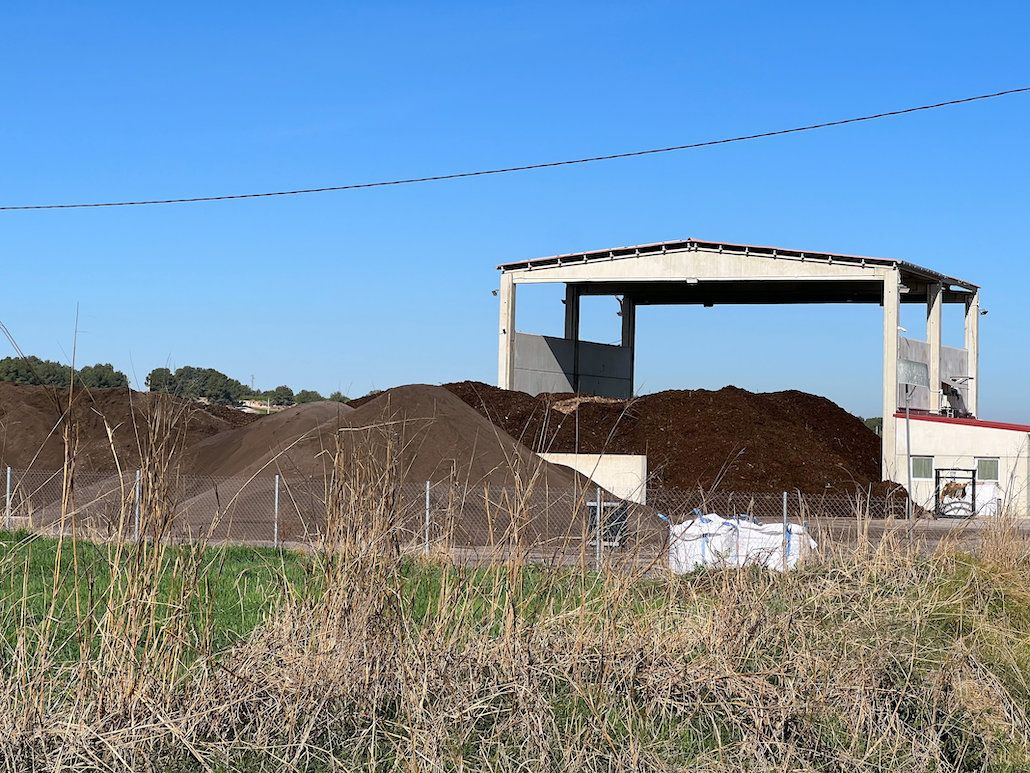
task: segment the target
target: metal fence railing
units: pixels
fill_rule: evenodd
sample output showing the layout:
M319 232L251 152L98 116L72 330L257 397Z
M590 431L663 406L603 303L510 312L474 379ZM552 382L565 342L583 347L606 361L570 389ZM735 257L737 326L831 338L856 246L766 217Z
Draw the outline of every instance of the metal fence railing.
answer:
M905 513L904 499L841 494L708 492L650 487L646 504L626 503L597 488L524 491L509 487L424 482L372 487L277 474L238 478L181 475L149 480L145 472L77 473L6 470L5 528L55 533L72 529L100 538L152 538L276 545L312 543L354 529L356 524L375 521L401 550L426 552L441 551L473 559L521 554L534 560L560 562L624 559L652 560L664 552L670 524L690 519L696 511L802 522L831 518L902 518Z

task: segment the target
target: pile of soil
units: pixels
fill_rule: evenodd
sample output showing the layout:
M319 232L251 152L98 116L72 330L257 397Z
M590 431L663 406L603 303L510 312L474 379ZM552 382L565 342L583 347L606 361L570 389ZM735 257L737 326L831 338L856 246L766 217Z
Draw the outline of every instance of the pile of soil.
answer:
M0 466L10 466L21 471L28 469L50 472L62 469L65 463L64 430L68 428L75 450L74 461L76 470L88 472L112 472L121 464L122 469L133 469L139 465L141 444L146 445L146 428L158 409L181 414L178 426L186 432L182 442L187 447L232 428L230 421L208 406L203 407L168 396L135 392L122 388L79 390L72 395L70 404L67 390L44 386L31 386L0 382Z
M730 386L717 390L670 390L623 401L563 394L535 396L468 381L444 386L512 436L517 437L536 451L646 454L654 485L761 493L788 490L814 494L832 490L852 492L858 486L880 492L880 439L863 422L826 398L797 391L754 393Z
M399 458L407 479L438 481L450 480L472 485L487 483L500 486L511 486L535 474L539 483L552 487L572 487L578 476L568 469L544 463L525 445L441 386L411 385L388 390L357 408L348 418L348 427L388 426L398 428L395 437L403 443ZM354 442L355 433L345 433L344 442ZM382 445L384 441L373 441L373 447Z
M571 487L577 476L565 468L542 463L533 452L445 388L426 385L410 385L390 389L371 398L347 405L331 402L310 403L267 416L252 424L214 436L196 445L189 458L192 473L219 476L271 475L278 471L310 477L324 477L331 453L339 446L346 457L382 472L388 466L399 481L453 481L463 484L509 486L538 468L541 484Z
M656 485L760 492L798 489L807 493L879 484L879 438L859 420L827 399L796 391L757 394L736 388L666 391L626 401L562 394L535 396L469 381L442 386L402 386L346 405L328 401L301 405L261 418L225 408L187 403L170 397L117 389L79 390L70 409L65 390L0 383L0 465L50 471L64 466L63 427L75 427L77 469L102 473L116 469L115 453L124 470L139 464L141 430L160 404L186 415L185 472L222 477L280 472L322 476L328 455L339 439L358 458L365 451L381 465L389 453L403 479L511 485L537 463L532 451L646 453ZM572 485L575 476L567 470L547 465L542 473L548 486Z
M334 456L339 453L353 480L360 483L380 479L400 485L397 499L403 528L421 529L424 482L445 482L475 490L523 486L531 477L538 488L566 492L586 482L571 469L547 463L449 391L438 386L413 385L394 388L359 403L357 408L333 402L304 404L263 418L245 427L222 433L196 444L190 455L191 473L231 478L183 502L181 524L192 533L204 533L214 512L222 513L213 535L234 534L268 539L274 493L273 474L282 473L279 533L283 539L296 539L323 526L325 481L333 475ZM570 528L567 516L558 526L536 529L552 537ZM482 526L474 517L465 531Z
M192 474L222 477L249 475L263 471L273 474L283 468L290 466L291 453L299 439L310 436L331 447L334 430L353 409L342 403L321 401L294 406L278 412L258 417L253 421L201 441L190 449L186 463L187 471Z
M35 524L55 523L61 515L61 477L23 482L23 472L52 473L64 465L63 428L70 427L77 442L76 471L93 474L78 478L72 502L97 523L113 525L124 516L122 498L147 445L154 416L161 414L179 419L173 430L182 432L177 527L184 534L271 540L275 497L275 474L281 474L279 534L282 539L297 539L324 524L326 482L333 474L334 456L342 452L347 478L358 483L381 479L389 486L402 483L396 504L412 534L422 528L425 481L466 486L478 496L489 491L503 500L506 490L526 491L531 480L538 490L566 493L586 488L586 480L570 469L547 463L449 391L438 386L412 385L389 390L354 408L334 401L311 403L241 422L235 415L221 415L224 410L167 396L116 389L78 392L68 410L66 392L0 383L0 463L17 468L19 488L30 500ZM569 529L567 507L554 524L546 519L534 526L536 536L552 538ZM471 545L486 540L483 511L461 526ZM454 490L447 484L440 497ZM124 475L115 476L119 463Z
M225 405L208 404L196 403L197 407L201 410L215 417L223 420L231 427L240 427L245 426L259 419L261 414L244 412Z

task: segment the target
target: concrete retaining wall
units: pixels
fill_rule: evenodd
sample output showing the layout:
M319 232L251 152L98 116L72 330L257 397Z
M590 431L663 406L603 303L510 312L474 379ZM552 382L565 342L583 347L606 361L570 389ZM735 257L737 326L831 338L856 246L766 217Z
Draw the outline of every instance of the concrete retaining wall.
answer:
M576 342L569 339L528 334L517 332L514 339L514 388L534 395L546 392L576 392L573 381ZM578 343L579 355L579 392L623 399L632 397L632 348L584 341Z
M546 461L569 467L588 477L607 491L624 500L646 505L647 459L645 455L586 454L566 453L543 453L539 455Z

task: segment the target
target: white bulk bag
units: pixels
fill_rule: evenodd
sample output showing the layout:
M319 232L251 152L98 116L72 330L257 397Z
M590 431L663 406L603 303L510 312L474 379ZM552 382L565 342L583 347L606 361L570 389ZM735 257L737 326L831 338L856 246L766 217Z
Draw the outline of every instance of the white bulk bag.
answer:
M739 567L755 564L779 571L795 567L803 552L816 548L816 543L802 525L787 523L785 532L783 523L760 524L741 518L727 519L715 514L707 514L670 527L669 566L675 574L684 574L702 566Z

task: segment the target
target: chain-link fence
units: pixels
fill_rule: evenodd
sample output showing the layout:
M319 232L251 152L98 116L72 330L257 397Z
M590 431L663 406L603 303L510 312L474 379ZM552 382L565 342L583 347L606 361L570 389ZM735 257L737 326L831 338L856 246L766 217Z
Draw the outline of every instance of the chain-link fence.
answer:
M650 487L647 492L647 503L676 522L686 520L695 509L705 513L717 513L725 516L742 515L763 519L787 517L792 520L802 522L821 519L838 518L896 519L906 517L906 499L903 492L882 496L858 488L852 493L830 490L817 494L794 491L770 493L747 493L727 491L706 492L701 490L692 490Z
M833 494L709 492L651 487L645 504L622 501L596 486L572 490L522 489L489 485L463 486L448 482L391 484L361 489L334 481L270 473L241 479L163 474L152 478L147 472L79 473L6 470L5 528L49 533L72 530L98 538L149 538L299 546L335 536L357 522L373 519L401 550L448 554L457 560L491 560L518 555L534 561L557 564L660 561L666 548L669 524L683 522L699 512L801 522L837 518L903 518L905 513L904 497Z

